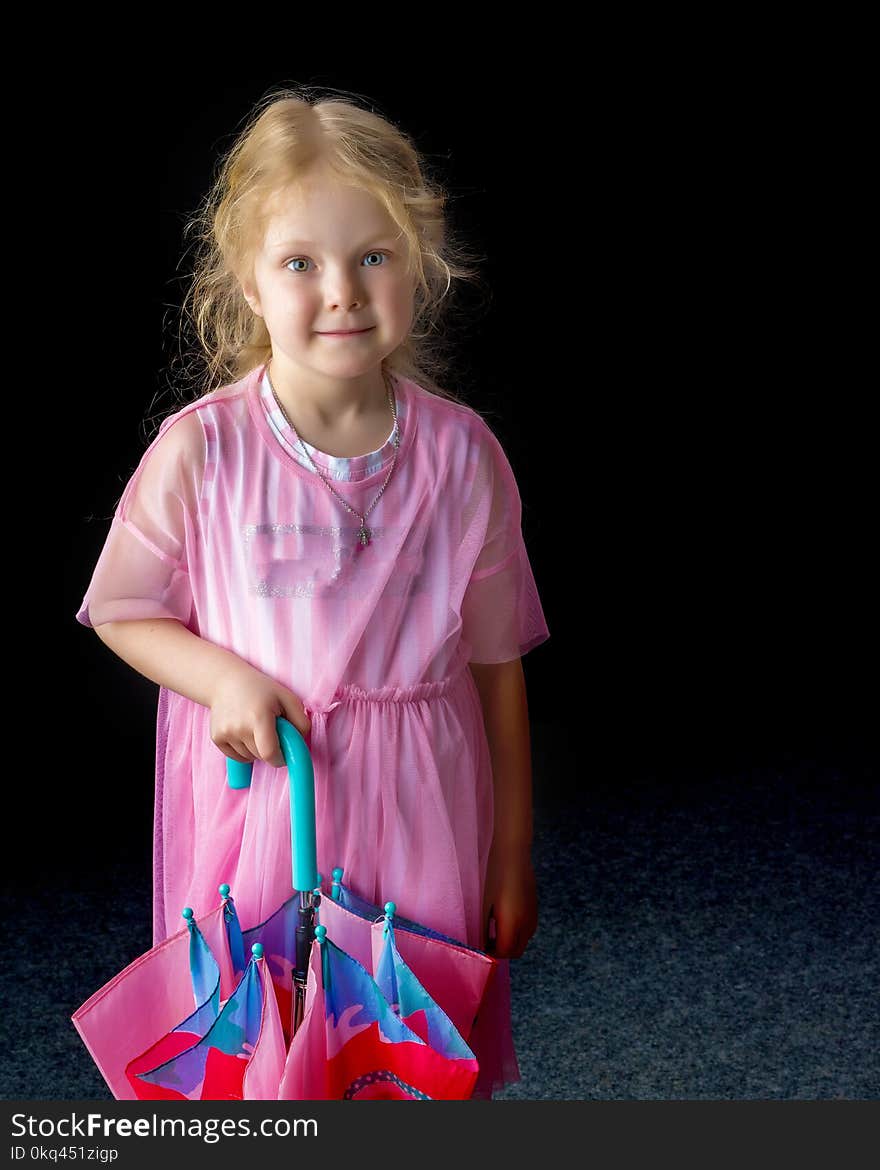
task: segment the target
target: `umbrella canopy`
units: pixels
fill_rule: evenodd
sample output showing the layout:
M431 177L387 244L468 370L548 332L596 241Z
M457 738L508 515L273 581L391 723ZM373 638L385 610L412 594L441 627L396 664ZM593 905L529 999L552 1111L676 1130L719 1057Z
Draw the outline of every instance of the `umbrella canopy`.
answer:
M389 925L377 979L372 978L358 961L328 940L326 927L319 925L310 963L307 1013L291 1045L278 1094L281 1099L311 1100L326 1099L396 1099L400 1100L465 1099L471 1096L478 1074L477 1060L447 1016L427 994L403 962L394 944L393 931Z
M131 1061L165 1037L187 1027L193 1035L208 1027L219 1009L220 999L230 996L237 981L229 940L230 916L235 916L231 899L224 898L218 907L195 924L190 914L181 930L139 957L96 992L72 1015L73 1023L116 1099L137 1099L126 1070Z
M253 1099L275 1094L287 1052L272 982L262 963L262 948L256 943L251 961L232 994L201 1035L183 1025L132 1062L127 1069L127 1075L139 1099L189 1099L200 1100Z
M492 957L396 916L393 902L380 911L341 885L342 869L334 870L330 897L322 892L316 868L314 782L311 758L303 739L290 723L278 717L278 732L290 778L291 848L294 893L267 920L242 931L228 886L220 886L221 905L196 923L188 909L182 930L136 960L79 1008L72 1020L117 1099L462 1099L471 1096L480 1068L467 1040L495 971ZM230 785L248 787L250 766L228 761Z

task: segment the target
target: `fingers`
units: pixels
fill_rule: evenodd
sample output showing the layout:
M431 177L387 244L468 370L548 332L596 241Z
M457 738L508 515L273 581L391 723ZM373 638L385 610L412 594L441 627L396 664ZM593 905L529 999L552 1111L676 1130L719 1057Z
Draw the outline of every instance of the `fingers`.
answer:
M233 752L242 754L246 760L262 760L277 768L285 767L285 760L277 729L277 716L281 715L294 725L301 735L307 736L312 726L300 700L291 692L283 692L278 695L278 707L274 713L270 710L257 717L251 734L244 733L237 739L229 738L228 745L232 750L225 752L234 758L238 758Z
M277 731L276 717L266 714L258 720L254 730L254 739L255 749L258 757L275 767L283 767L285 762Z
M252 763L254 759L254 754L245 754L244 746L239 742L234 746L229 742L216 743L221 752L228 758L241 763Z
M497 958L519 957L515 953L518 947L519 933L515 926L502 921L501 923L496 923L496 936L494 953Z
M488 953L493 953L495 948L495 924L492 905L491 904L483 909L483 932L482 947Z
M310 733L311 723L299 697L276 680L251 667L228 671L219 678L211 700L211 733L214 743L229 758L241 763L264 761L277 768L283 768L285 761L277 730L277 718L284 717L304 737Z
M301 735L307 736L311 729L311 723L306 713L302 702L293 692L284 692L279 696L283 708L282 713L285 718L294 725Z
M520 958L524 952L527 944L523 942L521 934L518 931L514 936L508 957L513 959Z
M511 942L494 945L488 952L498 959L516 959L521 958L525 951L527 946L527 942L523 943L520 935L516 934Z
M484 930L484 949L496 959L516 959L522 957L537 926L537 920L514 915L506 915L502 906L499 919L494 913L494 908L490 908L489 917L484 919L486 926Z
M250 763L267 758L273 750L271 741L264 726L251 731L240 729L235 733L227 732L223 735L212 736L214 742L223 754L229 758L242 763ZM274 721L272 721L272 735L275 739L275 750L282 765L284 763L274 730Z

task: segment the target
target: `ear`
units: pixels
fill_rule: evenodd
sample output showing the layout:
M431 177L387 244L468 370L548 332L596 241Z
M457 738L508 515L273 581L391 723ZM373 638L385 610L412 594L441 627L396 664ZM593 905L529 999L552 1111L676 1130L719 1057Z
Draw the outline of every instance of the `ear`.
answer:
M248 281L241 281L241 287L243 296L256 315L261 316L263 315L261 310L259 298L254 284Z

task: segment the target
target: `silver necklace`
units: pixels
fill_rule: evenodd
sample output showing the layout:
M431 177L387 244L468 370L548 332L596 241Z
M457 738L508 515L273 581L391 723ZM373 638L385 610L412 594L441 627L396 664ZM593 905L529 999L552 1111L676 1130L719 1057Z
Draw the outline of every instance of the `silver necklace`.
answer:
M359 513L348 504L335 490L312 460L275 390L270 377L267 364L265 371L266 377L274 399L283 416L290 427L299 446L311 466L331 492L348 511L360 520L360 527L356 536L362 548L371 541L372 531L365 525L366 517L381 497L390 479L396 463L400 440L395 401L386 369L382 369L383 378L385 382L388 400L391 408L394 424L392 435L392 442L395 449L390 468L382 485L374 499L363 514Z

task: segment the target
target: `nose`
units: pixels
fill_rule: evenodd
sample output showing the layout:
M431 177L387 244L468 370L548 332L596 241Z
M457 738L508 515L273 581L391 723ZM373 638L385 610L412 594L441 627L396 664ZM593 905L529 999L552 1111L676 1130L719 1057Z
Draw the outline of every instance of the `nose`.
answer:
M339 270L328 271L325 286L325 301L327 308L345 311L356 308L361 307L363 294L357 277L348 272Z

